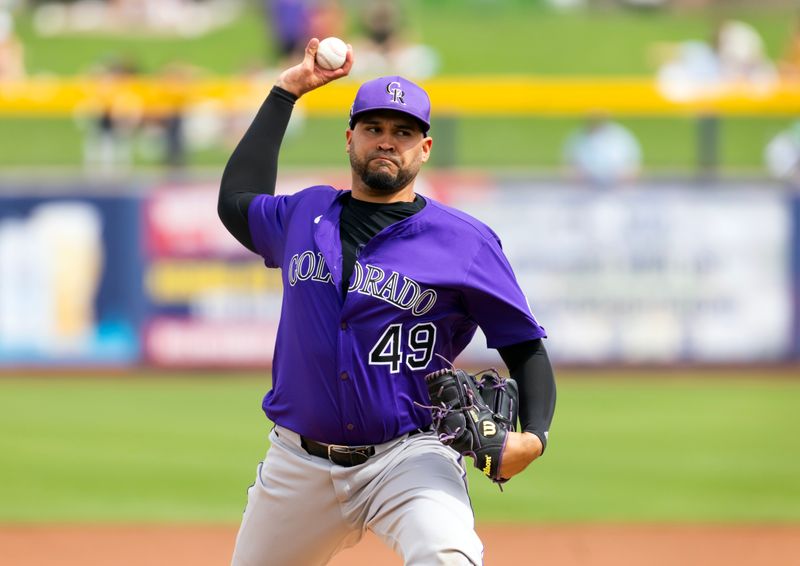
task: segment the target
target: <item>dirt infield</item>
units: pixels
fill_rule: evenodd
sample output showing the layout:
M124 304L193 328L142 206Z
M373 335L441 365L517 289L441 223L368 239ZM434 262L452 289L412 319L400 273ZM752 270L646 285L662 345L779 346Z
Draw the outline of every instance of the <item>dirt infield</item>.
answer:
M800 527L644 526L483 526L478 529L485 544L485 566L551 565L558 566L630 566L755 565L786 566L800 564ZM213 566L228 564L236 531L236 527L188 526L0 526L0 551L2 563L15 566L172 566L180 565ZM371 534L358 545L339 554L330 566L400 566L402 561L387 549Z

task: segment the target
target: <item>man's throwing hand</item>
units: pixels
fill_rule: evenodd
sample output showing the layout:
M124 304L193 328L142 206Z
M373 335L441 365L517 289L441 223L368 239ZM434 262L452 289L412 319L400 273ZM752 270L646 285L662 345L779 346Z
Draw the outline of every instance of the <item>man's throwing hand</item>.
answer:
M282 72L276 82L277 86L299 97L332 81L348 75L353 65L353 49L351 45L347 44L347 53L344 65L337 69L331 70L325 69L316 63L316 57L320 42L318 38L312 38L307 44L302 62Z

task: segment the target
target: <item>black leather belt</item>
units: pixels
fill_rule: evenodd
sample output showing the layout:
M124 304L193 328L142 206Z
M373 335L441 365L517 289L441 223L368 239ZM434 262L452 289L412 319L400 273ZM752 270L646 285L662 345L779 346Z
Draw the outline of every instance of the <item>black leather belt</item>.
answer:
M326 459L337 465L345 467L351 467L363 464L376 453L375 446L351 446L319 443L301 435L301 445L303 449L311 455ZM409 437L425 431L418 429L409 432Z

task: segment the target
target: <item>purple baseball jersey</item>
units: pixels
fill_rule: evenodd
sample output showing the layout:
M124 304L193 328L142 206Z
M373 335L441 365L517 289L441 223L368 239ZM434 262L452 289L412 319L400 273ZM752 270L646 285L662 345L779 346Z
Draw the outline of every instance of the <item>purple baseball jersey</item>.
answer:
M427 427L431 421L430 411L419 406L430 403L423 375L448 365L442 358L452 360L466 347L479 325L486 335L488 348L497 348L545 336L545 331L535 320L502 249L498 238L487 226L468 215L427 198L425 207L419 212L382 230L361 250L349 282L342 282L342 254L339 225L343 191L318 185L288 196L258 195L249 206L248 217L253 243L268 267L281 267L284 292L273 365L273 386L263 399L263 410L272 421L320 442L350 445L381 444L413 429Z

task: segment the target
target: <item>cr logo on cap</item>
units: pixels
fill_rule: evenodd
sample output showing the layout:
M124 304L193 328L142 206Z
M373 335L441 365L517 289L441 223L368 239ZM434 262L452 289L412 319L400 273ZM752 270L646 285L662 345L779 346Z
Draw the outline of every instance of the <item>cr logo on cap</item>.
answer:
M401 88L401 83L394 81L387 84L386 92L391 95L391 102L395 103L399 103L405 105L404 97L405 93Z

